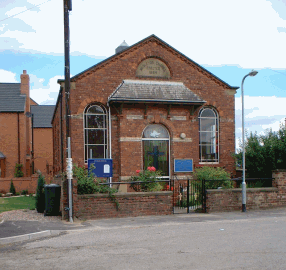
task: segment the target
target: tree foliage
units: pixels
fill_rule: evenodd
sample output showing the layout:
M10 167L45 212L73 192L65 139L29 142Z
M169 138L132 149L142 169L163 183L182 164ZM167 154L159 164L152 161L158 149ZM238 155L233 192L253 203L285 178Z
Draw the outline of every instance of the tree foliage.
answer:
M13 194L14 196L16 194L16 190L12 180L11 179L9 192Z
M36 202L36 208L38 213L43 213L45 210L45 195L44 190L45 180L43 175L41 173L38 178L37 188L36 193L36 198L35 196Z
M265 131L265 134L258 135L257 133L250 133L250 136L246 139L245 146L245 158L246 176L250 178L272 178L272 170L279 169L286 169L286 130L284 126L280 126L279 131L275 132L270 129ZM243 150L241 145L239 153L236 155L237 159L237 163L242 167L242 152Z

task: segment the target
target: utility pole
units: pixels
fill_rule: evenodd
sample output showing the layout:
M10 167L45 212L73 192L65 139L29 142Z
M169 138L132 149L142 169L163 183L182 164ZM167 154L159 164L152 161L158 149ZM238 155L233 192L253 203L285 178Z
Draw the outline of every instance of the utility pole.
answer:
M72 9L72 5L71 0L63 0L64 4L64 30L65 62L65 86L66 120L66 139L67 139L66 143L67 149L66 170L67 174L68 190L68 203L69 221L73 224L72 212L73 212L72 189L72 163L71 150L70 117L71 114L70 109L70 50L69 27L69 13Z

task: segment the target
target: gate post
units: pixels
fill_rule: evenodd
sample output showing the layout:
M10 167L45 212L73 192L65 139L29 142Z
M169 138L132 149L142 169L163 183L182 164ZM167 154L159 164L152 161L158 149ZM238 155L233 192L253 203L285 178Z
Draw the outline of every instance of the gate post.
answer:
M189 204L189 187L190 181L188 178L187 185L187 213L190 213Z
M202 212L205 213L206 213L206 194L205 183L205 179L203 179L202 182Z

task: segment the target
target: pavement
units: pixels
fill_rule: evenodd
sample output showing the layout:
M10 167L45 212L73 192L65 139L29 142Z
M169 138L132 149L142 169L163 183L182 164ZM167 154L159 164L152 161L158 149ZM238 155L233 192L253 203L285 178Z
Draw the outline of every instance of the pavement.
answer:
M266 217L277 217L286 216L286 208L274 208L276 209L258 210L252 210L245 213L239 212L229 212L205 214L204 213L177 214L165 216L153 216L135 217L91 220L83 221L85 222L76 221L72 223L65 221L18 221L6 221L4 220L0 222L0 245L29 240L38 239L44 237L57 236L71 230L82 230L96 228L107 228L111 229L119 227L138 226L148 226L156 224L170 223L201 222L224 220L229 220L236 221L244 219L252 219Z
M59 221L15 221L8 221L2 220L0 223L0 245L29 240L37 239L43 237L61 235L59 234L64 233L69 230L76 230L86 228L91 225L84 222L77 222L71 223L64 221L59 220Z

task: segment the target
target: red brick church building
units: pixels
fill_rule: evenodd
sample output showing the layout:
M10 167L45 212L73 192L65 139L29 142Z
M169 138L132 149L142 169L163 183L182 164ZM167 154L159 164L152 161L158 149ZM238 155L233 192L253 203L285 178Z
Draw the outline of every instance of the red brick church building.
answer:
M71 116L71 147L73 163L84 166L89 158L113 158L113 182L124 181L130 178L139 169L141 170L151 165L162 171L164 177L169 178L173 176L175 159L192 160L194 168L200 166L210 166L223 167L228 171L233 174L235 170L235 162L232 155L235 151L235 118L234 97L237 87L232 87L156 36L152 35L129 47L124 41L117 49L114 55L71 78L70 102ZM66 139L64 81L59 81L61 87L52 122L54 143L54 174L60 174L65 168L66 151L65 147ZM192 178L193 173L177 173L179 179Z

